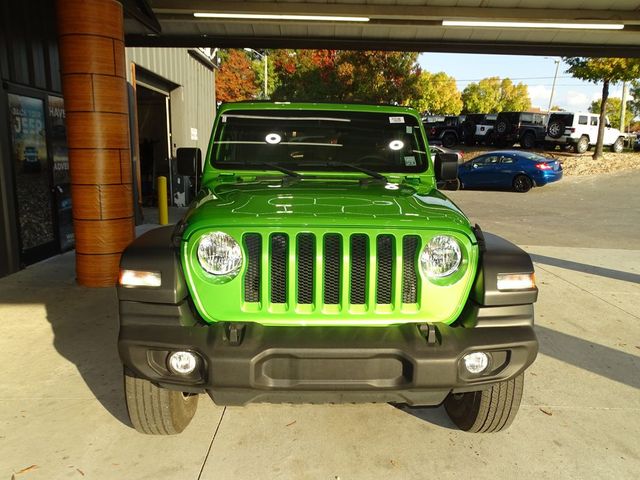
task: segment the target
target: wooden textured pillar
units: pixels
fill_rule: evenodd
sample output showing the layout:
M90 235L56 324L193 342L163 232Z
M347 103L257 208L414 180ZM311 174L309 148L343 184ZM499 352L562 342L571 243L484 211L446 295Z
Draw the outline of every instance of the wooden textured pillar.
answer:
M76 244L76 269L78 282L82 285L96 287L114 285L117 280L119 260L123 250L134 237L134 229L128 110L125 71L123 13L121 4L115 0L57 0L57 18L63 90L65 105L72 191L73 213Z

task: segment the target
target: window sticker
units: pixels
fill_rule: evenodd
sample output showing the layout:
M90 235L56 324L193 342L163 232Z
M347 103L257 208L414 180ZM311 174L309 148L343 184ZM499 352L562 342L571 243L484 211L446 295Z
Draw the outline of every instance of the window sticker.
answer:
M399 123L404 124L405 122L405 121L404 117L400 116L392 116L390 117L389 118L389 123L393 124L397 124Z
M414 156L405 156L404 159L405 166L415 166L417 165L416 160Z
M413 133L413 127L411 126L407 126L406 129L406 134L412 135Z
M227 121L227 117L226 115L222 115L221 119L222 123L226 123Z

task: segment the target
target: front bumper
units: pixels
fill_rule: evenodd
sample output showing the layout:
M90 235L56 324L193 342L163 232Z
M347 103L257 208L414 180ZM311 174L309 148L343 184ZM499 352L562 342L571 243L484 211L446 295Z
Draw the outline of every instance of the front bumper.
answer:
M125 367L163 387L192 392L207 391L216 403L222 405L240 405L252 402L322 403L327 402L395 402L413 405L437 405L450 393L479 390L493 383L515 377L534 361L539 347L533 329L533 305L473 308L474 327L406 324L383 327L267 327L256 323L203 325L189 318L189 305L155 305L153 311L147 310L144 303L121 301L120 355ZM184 378L170 373L166 365L167 354L176 350L189 350L199 355L200 365L194 374ZM486 374L470 375L461 365L462 356L473 351L489 352L492 360Z

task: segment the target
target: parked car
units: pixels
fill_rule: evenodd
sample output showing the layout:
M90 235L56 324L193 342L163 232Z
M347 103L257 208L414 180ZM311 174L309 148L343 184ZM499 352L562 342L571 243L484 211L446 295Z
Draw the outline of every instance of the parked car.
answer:
M461 126L464 143L468 145L482 144L493 145L495 140L493 131L498 114L477 114L466 114Z
M636 136L634 144L633 142L633 147L634 151L640 151L640 134L639 134L637 135Z
M495 144L504 147L512 146L518 142L522 148L529 149L534 148L537 144L541 144L545 141L547 115L535 112L502 112L498 114L493 132L495 136Z
M458 116L428 115L423 118L423 123L429 142L438 141L446 148L450 148L461 142L461 135L460 122Z
M598 135L599 114L584 112L555 112L550 115L547 127L545 142L546 149L554 149L558 144L562 147L570 146L578 153L583 153L596 144ZM622 152L624 145L624 141L625 135L611 126L607 116L606 121L604 132L603 146L610 148L613 152L618 153Z
M459 166L458 175L460 182L461 188L476 188L481 187L504 188L510 188L517 192L526 192L535 186L540 186L560 180L564 174L560 161L531 152L508 150L490 152L479 156Z
M504 239L481 231L441 192L434 189L436 180L457 178L457 158L443 153L431 157L418 112L407 107L343 104L245 102L220 106L201 173L195 168L202 154L198 148L178 148L176 160L179 175L201 175L201 190L181 222L144 233L125 249L120 262L118 350L124 367L125 399L132 425L141 433L174 434L183 430L195 414L200 393L206 393L219 405L243 405L253 402L296 403L357 402L393 402L417 405L443 405L453 423L468 432L493 432L505 429L513 421L521 401L525 370L535 359L539 345L533 328L533 304L538 296L529 255Z

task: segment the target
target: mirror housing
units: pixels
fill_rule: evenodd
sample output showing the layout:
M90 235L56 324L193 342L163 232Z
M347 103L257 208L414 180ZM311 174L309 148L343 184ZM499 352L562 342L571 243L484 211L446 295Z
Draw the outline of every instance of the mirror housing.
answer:
M448 153L436 153L434 160L434 165L436 180L439 181L444 181L457 179L458 175L458 157L456 154Z
M187 147L182 148L178 148L176 154L177 174L190 177L199 176L202 171L202 156L200 148Z

